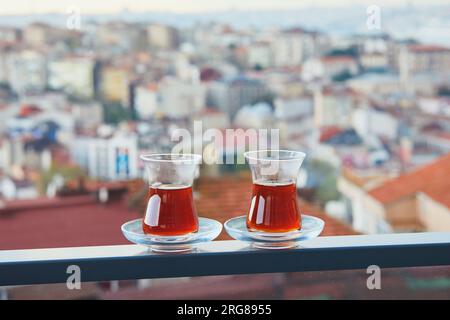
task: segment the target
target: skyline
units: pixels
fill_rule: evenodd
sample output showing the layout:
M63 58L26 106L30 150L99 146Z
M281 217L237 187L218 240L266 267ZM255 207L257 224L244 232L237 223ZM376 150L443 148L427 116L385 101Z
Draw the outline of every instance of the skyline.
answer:
M143 0L136 0L132 1L122 0L110 0L105 8L105 1L99 0L43 0L39 1L25 0L17 0L12 3L2 0L2 4L0 7L0 15L25 15L55 13L66 13L68 9L74 6L80 8L82 13L91 14L113 14L125 11L136 12L167 12L184 14L185 13L194 13L235 10L237 11L256 10L279 10L300 9L310 7L342 7L366 5L367 6L375 4L381 6L392 7L396 7L408 5L441 5L448 4L448 1L442 0L431 0L427 1L421 0L383 0L375 2L370 0L349 0L344 3L340 3L330 0L307 0L303 1L293 0L279 0L275 6L271 0L247 0L243 1L235 0L195 0L188 3L175 0L167 0L156 3Z

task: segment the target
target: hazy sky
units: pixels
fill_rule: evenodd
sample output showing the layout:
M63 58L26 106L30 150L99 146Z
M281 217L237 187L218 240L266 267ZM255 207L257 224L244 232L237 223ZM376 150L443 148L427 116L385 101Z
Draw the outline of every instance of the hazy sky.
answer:
M0 0L0 14L21 14L44 13L65 13L72 6L77 6L83 13L115 13L125 9L132 11L166 11L183 13L234 9L237 10L244 10L248 9L257 10L268 10L300 8L310 6L324 6L361 5L368 5L375 4L381 6L404 5L409 3L416 4L439 4L450 3L450 0L357 0L348 0L344 1L332 0L161 0L157 1L153 0Z

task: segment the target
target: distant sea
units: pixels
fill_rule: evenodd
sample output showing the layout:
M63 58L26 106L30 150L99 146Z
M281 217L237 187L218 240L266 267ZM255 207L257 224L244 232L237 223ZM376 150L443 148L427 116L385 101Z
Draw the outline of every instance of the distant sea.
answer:
M212 22L228 24L237 28L252 28L259 29L276 27L286 28L296 26L340 36L359 34L387 33L398 39L412 38L427 43L438 44L450 46L450 5L411 5L399 7L381 7L381 30L369 30L366 26L367 15L365 6L315 7L310 7L294 10L257 11L259 10L245 11L232 10L202 13L188 13L184 14L165 12L135 12L123 11L117 14L99 15L86 14L81 17L82 24L88 22L102 22L116 20L139 23L148 23L155 22L168 24L179 28L192 26L196 24L206 24ZM66 15L59 13L50 13L47 14L0 16L0 25L5 25L21 27L32 22L39 21L58 26L66 26Z

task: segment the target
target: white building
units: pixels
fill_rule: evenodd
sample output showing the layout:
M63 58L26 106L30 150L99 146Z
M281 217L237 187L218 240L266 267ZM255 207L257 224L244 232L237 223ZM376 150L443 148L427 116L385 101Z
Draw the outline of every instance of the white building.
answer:
M7 55L5 51L1 49L0 54L0 83L7 83L8 81L7 62Z
M248 48L247 61L248 67L253 68L258 67L265 68L272 67L273 63L272 51L269 43L265 42L258 42L251 44Z
M203 108L200 112L193 115L191 119L194 121L201 121L203 130L206 130L211 128L216 129L225 129L230 127L230 123L229 118L227 114L217 109L211 108Z
M264 84L260 81L242 76L239 76L221 81L215 81L209 84L208 91L208 96L210 104L218 108L222 111L225 112L232 118L234 117L239 108L245 105L255 103L266 94L267 90Z
M352 89L356 91L360 92L364 94L389 94L396 93L401 91L401 87L400 80L398 76L393 74L364 74L364 75L351 79L347 81L347 85Z
M283 120L287 120L305 116L312 116L313 112L313 100L311 96L301 96L303 97L291 98L292 99L279 98L275 99L274 103L275 105L275 115L278 119Z
M387 55L386 54L378 53L362 53L359 58L359 62L364 69L387 69L389 66L389 60Z
M178 31L174 28L169 26L158 24L151 24L147 29L148 40L151 46L155 48L166 49L172 49L177 47L179 42L178 35Z
M89 21L83 22L83 31L87 33L85 41L89 42L98 48L106 49L115 52L127 52L142 48L146 45L145 32L136 25L134 24L122 21L112 21L101 24L97 26L89 23Z
M15 28L11 27L1 26L0 29L0 41L4 42L5 43L15 43L15 42L20 40L20 35L21 37L20 30L20 29Z
M206 99L206 88L201 82L186 82L173 78L166 78L159 85L158 90L160 97L160 112L167 117L180 118L188 116L199 111L205 107Z
M28 92L40 92L45 89L47 81L47 72L46 57L40 52L33 50L24 50L17 52L11 52L6 58L6 78L13 91L21 95Z
M311 96L303 96L295 98L278 98L274 100L275 109L274 113L277 123L277 125L280 131L281 144L287 147L298 148L302 148L304 145L312 142L314 126L313 115L313 100Z
M346 74L354 76L358 73L359 69L357 61L353 57L349 56L326 56L328 57L314 58L308 59L304 64L303 69L302 76L304 80L309 81L314 79L325 78L332 78L341 75Z
M390 114L370 108L358 108L353 112L352 116L352 120L353 128L357 131L359 135L365 138L372 136L383 137L388 139L393 140L397 138L398 126L398 120Z
M175 70L177 78L183 81L192 82L198 82L200 79L200 72L199 68L195 65L190 63L188 58L184 55L177 55L175 59Z
M405 61L399 61L399 64L407 64L411 73L419 73L423 72L428 73L428 72L437 73L447 74L450 70L450 48L445 47L441 46L417 44L415 44L407 47L406 55L399 55L399 60L407 60Z
M13 103L9 104L7 104L0 107L0 120L1 118L0 125L0 132L4 132L7 128L7 121L12 118L17 114L19 107L17 104Z
M272 44L274 64L276 67L293 66L301 64L303 57L303 50L302 31L291 30L293 31L286 31L276 35L276 37Z
M0 142L0 168L3 172L10 173L14 170L14 167L19 167L25 164L25 157L24 144L22 140L18 139L2 139Z
M437 87L446 81L445 78L436 74L419 74L404 78L395 74L386 73L386 74L367 73L348 80L347 83L348 87L356 91L369 95L375 95L379 94L382 95L397 94L400 92L405 92L426 96L435 96Z
M263 129L271 127L273 120L273 113L272 109L270 105L264 102L261 102L254 105L246 105L239 109L234 120L234 122L237 127L248 128L259 128Z
M103 109L100 103L96 102L91 102L89 103L76 103L72 105L72 114L76 124L79 128L86 129L91 129L97 127L103 123Z
M84 98L90 98L94 97L94 72L95 62L93 59L86 57L67 57L49 63L49 86L54 89L62 89L68 94Z
M206 86L200 82L194 81L182 81L176 78L167 77L157 84L153 83L137 86L135 90L135 96L134 107L140 119L148 119L154 116L165 116L171 118L184 118L195 113L199 112L205 107L206 101Z
M0 179L0 194L7 199L30 199L38 197L38 191L30 181L26 180L16 180L10 177L6 176Z
M343 89L341 90L335 90L326 88L316 90L314 96L314 115L315 125L320 128L329 126L348 127L351 125L351 116L355 103L353 93L348 90Z
M156 84L148 84L150 85L140 86L136 87L135 92L135 97L134 106L138 116L141 119L148 119L155 115L158 111L160 102L159 103L159 99L158 88Z
M86 170L91 177L108 180L127 179L135 178L139 175L138 168L138 140L136 135L130 134L119 133L113 136L101 137L79 137L74 140L71 147L71 152L76 163Z

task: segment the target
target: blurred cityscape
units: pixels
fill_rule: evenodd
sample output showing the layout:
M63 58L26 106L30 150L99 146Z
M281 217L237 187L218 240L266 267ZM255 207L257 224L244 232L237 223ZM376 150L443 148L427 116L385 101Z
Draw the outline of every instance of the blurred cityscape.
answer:
M141 14L138 22L125 19L82 17L81 27L72 29L45 19L18 26L11 16L4 20L12 23L0 25L0 249L13 249L94 245L127 244L120 232L120 224L143 215L145 189L143 166L138 157L141 153L170 152L176 143L171 137L180 129L193 130L193 121L201 121L203 128L240 129L239 134L250 128L280 130L280 148L304 151L308 155L297 181L302 212L321 216L326 222L324 235L365 234L403 232L450 231L450 48L447 43L394 36L383 29L349 33L305 27L301 22L286 25L268 22L257 26L227 23L217 19L169 23L155 22ZM194 187L198 215L225 221L231 217L245 214L249 206L251 182L248 166L242 165L203 164ZM135 293L136 284L124 283L128 290L98 295L104 298L157 297L153 282L141 280L136 286L145 293ZM342 297L345 290L329 289L326 279L319 284L310 279L316 286L312 294L298 293L291 285L288 297ZM239 153L230 141L205 144L204 154L218 158ZM213 282L234 284L239 299L239 280L221 277L201 284L194 298L199 298ZM280 286L280 274L263 278L268 287ZM9 295L36 297L21 287ZM180 286L195 286L183 280L174 287L173 292L180 292ZM359 14L364 26L367 16L363 9ZM116 288L116 283L100 285ZM250 289L246 287L242 294L246 296Z

